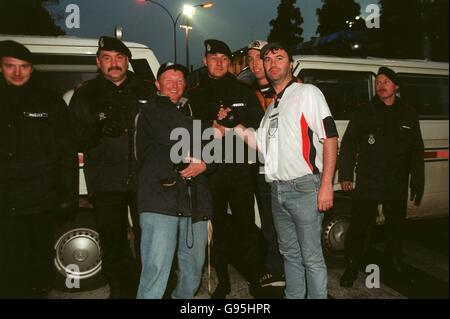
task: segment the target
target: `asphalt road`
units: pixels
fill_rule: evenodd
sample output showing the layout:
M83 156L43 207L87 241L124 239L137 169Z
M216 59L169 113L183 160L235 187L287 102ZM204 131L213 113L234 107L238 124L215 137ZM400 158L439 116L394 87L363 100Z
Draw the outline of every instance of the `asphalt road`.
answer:
M368 299L445 298L449 298L448 287L448 261L449 245L448 218L439 220L421 221L408 221L406 229L404 248L404 264L407 275L403 277L389 270L388 260L384 252L384 240L382 227L376 230L373 244L366 258L366 263L379 266L379 276L380 282L379 287L368 288L366 281L372 282L370 276L372 272L366 273L361 269L357 280L352 288L340 288L339 283L339 277L343 274L344 268L328 268L328 290L329 298L336 299ZM230 266L232 290L226 299L244 299L261 298L282 298L283 293L281 288L272 288L250 292L248 284L234 267ZM108 285L102 285L93 289L85 291L69 290L71 291L52 290L48 296L52 299L103 299L108 297L109 289ZM201 286L196 296L199 299L209 299L208 287L213 291L218 282L212 267L210 277L206 266Z

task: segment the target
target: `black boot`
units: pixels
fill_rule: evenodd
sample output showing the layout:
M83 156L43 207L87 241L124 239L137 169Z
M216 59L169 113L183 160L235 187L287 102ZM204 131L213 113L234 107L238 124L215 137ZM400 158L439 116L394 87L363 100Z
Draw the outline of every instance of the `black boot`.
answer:
M120 282L117 280L113 280L109 282L110 291L109 298L110 299L120 299L121 297L121 291Z
M353 282L357 279L358 275L358 267L356 261L352 259L348 259L347 262L346 268L343 275L341 276L340 281L340 286L342 287L349 288L353 286Z
M223 265L216 267L216 271L218 278L218 285L215 290L211 296L211 299L225 299L226 297L230 292L231 291L230 282L228 271L228 265L226 264L227 265Z

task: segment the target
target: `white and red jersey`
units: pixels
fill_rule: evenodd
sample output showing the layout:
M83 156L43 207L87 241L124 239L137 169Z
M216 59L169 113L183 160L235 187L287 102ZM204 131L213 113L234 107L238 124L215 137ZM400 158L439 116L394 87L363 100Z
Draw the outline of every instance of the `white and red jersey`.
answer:
M260 124L257 135L258 147L264 158L264 171L267 182L291 180L310 174L321 174L323 164L323 140L329 138L338 136L336 128L329 108L321 91L313 85L299 83L291 81L283 91L279 93L267 110Z

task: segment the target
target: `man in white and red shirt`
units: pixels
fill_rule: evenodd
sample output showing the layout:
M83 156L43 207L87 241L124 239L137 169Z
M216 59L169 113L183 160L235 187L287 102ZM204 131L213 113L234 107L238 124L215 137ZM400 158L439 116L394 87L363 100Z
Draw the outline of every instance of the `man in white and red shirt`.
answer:
M235 126L234 131L246 140L249 145L258 147L264 158L266 180L271 184L272 198L272 210L280 251L283 256L286 281L285 298L327 298L327 271L321 247L321 236L323 213L333 207L333 178L336 163L338 134L326 100L320 90L313 85L298 83L292 74L292 56L281 44L269 43L261 51L265 72L276 93L276 97L266 112L257 133L257 140L241 125ZM229 110L221 110L218 115L219 119L228 115Z
M275 43L269 43L261 51L265 71L277 94L276 98L267 111L260 125L257 136L259 149L264 155L266 180L271 183L274 221L278 236L280 251L283 256L286 280L285 298L327 298L327 272L321 246L321 235L323 212L329 210L333 205L333 178L337 155L337 130L324 96L318 88L312 85L298 83L292 76L292 57L284 47Z

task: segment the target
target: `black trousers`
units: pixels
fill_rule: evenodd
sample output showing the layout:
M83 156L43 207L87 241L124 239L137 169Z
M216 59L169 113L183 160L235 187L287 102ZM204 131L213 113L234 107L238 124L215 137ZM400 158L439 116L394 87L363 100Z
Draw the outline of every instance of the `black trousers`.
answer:
M134 246L136 252L140 252L140 232L139 221L137 211L137 196L135 192L100 192L94 194L93 198L97 228L100 236L102 251L102 271L110 285L123 286L128 285L136 281L134 277L139 276L140 270L140 254L137 255L137 260L133 260L132 252L128 235L129 224L128 217L128 209L130 209L133 224L134 238L135 239Z
M48 289L52 287L54 278L53 265L54 251L53 247L54 243L54 235L55 225L54 216L49 212L41 214L0 218L0 241L1 245L0 254L0 299L7 298L32 298L32 288L41 289Z
M270 184L266 182L264 174L259 174L259 165L254 165L254 180L256 188L255 195L257 201L259 213L261 221L261 229L265 242L266 247L265 252L265 271L270 273L276 276L280 276L284 274L284 269L282 257L279 251L277 235L275 230L272 211L272 196Z
M227 265L231 262L232 256L236 256L235 260L239 269L244 277L251 282L255 282L261 273L261 240L255 222L254 199L254 185L249 167L244 167L236 170L230 169L219 172L219 176L214 176L214 179L210 179L210 187L212 196L214 217L212 221L213 225L213 245L212 258L213 264L218 273L219 281L227 274L226 269ZM229 204L231 211L231 215L227 213Z
M375 223L376 218L378 214L377 209L379 202L370 200L353 200L352 213L352 219L345 240L345 248L346 258L359 261L361 259L366 243L369 230ZM381 203L383 206L383 213L385 217L385 233L388 252L391 258L396 259L401 259L402 255L402 243L404 222L406 218L407 200L389 200Z

